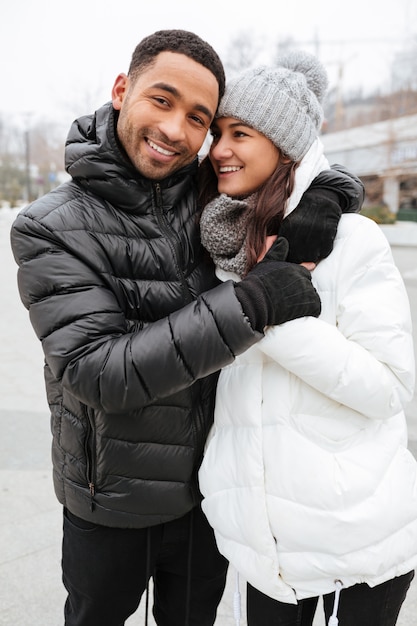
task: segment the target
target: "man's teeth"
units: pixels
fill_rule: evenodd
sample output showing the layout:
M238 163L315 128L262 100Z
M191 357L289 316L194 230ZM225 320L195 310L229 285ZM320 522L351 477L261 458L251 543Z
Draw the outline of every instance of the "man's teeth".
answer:
M241 167L235 166L228 166L226 167L220 167L219 169L220 173L233 172L238 171L242 168Z
M155 150L160 153L167 156L172 156L176 153L175 152L166 150L154 143L150 140L148 140L149 145Z

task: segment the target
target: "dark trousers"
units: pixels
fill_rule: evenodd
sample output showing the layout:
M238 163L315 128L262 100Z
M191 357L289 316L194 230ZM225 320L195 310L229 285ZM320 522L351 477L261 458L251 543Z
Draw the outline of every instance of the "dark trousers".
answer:
M64 509L64 528L62 560L63 581L68 593L65 609L65 626L122 626L127 618L135 612L150 577L153 578L154 597L153 612L156 623L160 626L213 626L216 616L216 611L224 590L228 563L217 550L213 532L199 506L191 513L175 521L145 529L119 529L95 525L78 518Z
M414 571L371 588L366 584L358 584L341 591L337 616L340 626L395 626L401 608L414 575ZM247 594L247 608L248 626L312 626L318 598L309 598L301 601L296 605L282 603L274 600L248 585ZM323 596L324 610L327 624L333 610L334 600L334 593Z

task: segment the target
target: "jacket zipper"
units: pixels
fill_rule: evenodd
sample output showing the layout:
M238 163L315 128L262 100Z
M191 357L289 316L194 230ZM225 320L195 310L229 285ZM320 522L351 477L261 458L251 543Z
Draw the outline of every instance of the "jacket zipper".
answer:
M162 193L160 183L154 183L155 210L156 209L155 213L161 230L166 234L168 243L171 249L176 268L177 274L180 279L185 301L187 304L193 300L183 271L181 262L183 258L180 239L174 229L170 225L167 220L163 210L162 199Z
M94 422L93 416L91 410L85 405L84 410L87 422L87 435L85 441L86 471L87 469L87 482L90 494L90 509L93 513L95 509L95 504L94 499L96 491L96 444Z

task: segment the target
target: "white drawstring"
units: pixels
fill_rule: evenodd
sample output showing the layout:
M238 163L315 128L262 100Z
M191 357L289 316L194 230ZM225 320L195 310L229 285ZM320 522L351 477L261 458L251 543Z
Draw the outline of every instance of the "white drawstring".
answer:
M235 620L236 626L240 626L241 614L241 596L239 588L239 572L236 571L235 588L233 603L234 616Z
M240 626L241 618L241 596L239 588L239 572L236 571L235 582L235 590L234 594L233 605L234 617L236 626ZM333 610L332 614L329 619L328 626L338 626L339 622L337 615L338 608L340 596L340 593L343 587L343 583L339 580L335 580L335 596Z
M343 584L340 580L336 580L335 583L335 598L334 603L333 612L329 619L328 626L338 626L339 622L337 616L340 594Z

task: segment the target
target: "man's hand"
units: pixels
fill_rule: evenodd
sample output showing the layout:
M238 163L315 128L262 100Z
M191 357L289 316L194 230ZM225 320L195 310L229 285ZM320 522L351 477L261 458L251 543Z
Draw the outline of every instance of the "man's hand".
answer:
M331 190L323 189L312 189L305 192L296 208L282 222L279 233L279 237L285 237L290 245L287 260L295 263L310 262L317 263L322 259L327 257L332 251L339 221L342 214L341 208L337 201L337 194Z
M317 317L322 309L320 299L311 282L311 274L305 267L284 261L288 253L288 244L285 239L279 237L262 261L256 265L241 282L235 285L235 291L245 313L254 329L261 331L268 325L276 325L294 319L308 315Z
M280 228L279 235L285 237L289 243L289 252L287 260L295 263L310 262L318 263L322 259L326 258L332 251L339 221L342 213L359 212L363 202L365 193L363 184L361 180L342 166L335 164L329 170L325 170L316 177L302 197L299 204L290 215L283 220Z

